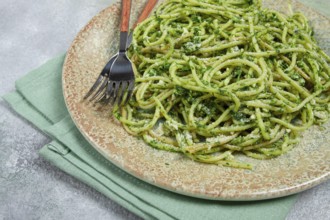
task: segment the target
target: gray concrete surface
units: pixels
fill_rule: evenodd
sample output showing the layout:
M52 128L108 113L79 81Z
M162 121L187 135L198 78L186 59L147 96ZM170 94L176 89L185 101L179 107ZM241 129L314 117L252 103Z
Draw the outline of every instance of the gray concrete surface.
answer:
M139 219L139 218L96 191L71 177L49 164L39 157L37 152L42 146L50 141L47 137L12 111L4 102L0 100L0 219L89 219ZM114 2L110 0L0 0L0 96L14 89L14 82L28 71L39 66L47 60L66 50L77 33L94 14ZM287 217L287 220L305 220L313 219L318 220L329 219L330 213L330 180L310 190L304 192L299 195L299 199Z

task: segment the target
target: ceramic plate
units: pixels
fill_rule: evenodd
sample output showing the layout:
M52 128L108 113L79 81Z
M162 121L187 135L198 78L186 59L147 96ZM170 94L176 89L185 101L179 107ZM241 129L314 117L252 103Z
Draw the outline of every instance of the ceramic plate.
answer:
M239 159L255 164L253 170L238 169L198 163L190 160L179 154L157 150L147 145L141 140L129 135L118 122L113 119L108 108L97 108L82 101L83 96L89 89L115 50L120 35L117 31L119 24L120 4L115 4L99 13L80 31L68 51L63 70L63 83L64 97L69 111L77 127L86 138L103 156L122 169L140 179L157 186L178 193L201 198L217 200L256 200L273 198L293 194L310 188L330 178L330 123L326 124L324 129L313 127L303 134L302 142L288 153L275 159L261 161L244 157ZM330 54L330 22L324 17L304 5L294 2L293 9L297 11L302 11L310 20L315 30L316 36L321 46ZM133 0L132 19L133 23L144 4L146 0ZM267 1L267 7L272 7L282 11L287 9L287 1Z

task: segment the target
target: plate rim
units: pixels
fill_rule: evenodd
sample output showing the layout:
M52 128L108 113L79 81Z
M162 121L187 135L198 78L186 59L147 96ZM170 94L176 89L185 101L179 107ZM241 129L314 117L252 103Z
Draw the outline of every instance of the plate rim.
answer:
M293 186L282 188L283 189L278 188L271 191L264 191L252 193L247 193L241 192L239 197L213 197L206 194L202 194L192 193L186 191L180 190L174 190L173 188L154 182L135 174L132 170L125 167L116 161L110 159L105 150L95 144L86 133L71 111L70 106L66 97L65 90L65 79L64 79L68 61L70 56L74 54L73 49L78 41L79 36L90 28L97 19L102 16L102 14L112 9L115 10L118 3L118 1L105 8L101 10L90 19L79 31L75 36L68 49L65 57L62 69L62 75L61 79L62 85L62 92L64 99L65 104L72 120L79 131L92 147L98 152L106 159L122 171L146 183L165 190L187 196L197 198L209 200L222 201L252 201L265 200L283 197L292 195L307 190L324 182L330 179L330 172L324 174L318 177L308 181L297 184ZM302 3L298 3L302 5L309 8L314 12L326 19L330 20L329 18Z

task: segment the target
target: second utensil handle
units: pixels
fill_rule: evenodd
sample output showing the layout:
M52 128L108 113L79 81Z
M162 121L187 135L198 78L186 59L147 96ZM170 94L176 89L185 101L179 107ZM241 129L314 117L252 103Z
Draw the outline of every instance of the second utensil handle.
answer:
M135 28L137 25L148 17L151 11L152 11L158 0L149 0L146 4L136 23L134 25L132 29L136 29Z
M120 31L123 32L128 32L129 28L130 11L131 9L131 0L122 0L122 4L121 23Z

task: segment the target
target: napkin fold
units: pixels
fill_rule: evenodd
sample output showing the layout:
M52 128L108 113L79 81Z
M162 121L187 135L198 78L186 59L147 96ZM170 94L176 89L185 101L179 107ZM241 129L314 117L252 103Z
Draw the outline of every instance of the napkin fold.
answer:
M114 165L98 153L84 138L72 121L66 108L62 94L61 79L62 67L65 56L64 54L49 61L37 69L30 72L16 82L16 91L9 93L3 97L15 111L53 139L53 141L45 146L40 151L40 155L62 170L94 188L132 212L145 219L189 219L193 220L208 219L264 219L275 220L284 219L290 209L296 200L296 196L290 196L278 199L248 202L228 202L204 200L181 195L151 185L132 176Z

